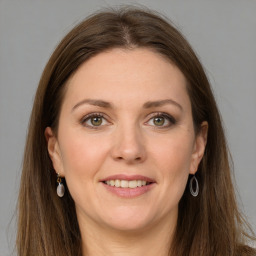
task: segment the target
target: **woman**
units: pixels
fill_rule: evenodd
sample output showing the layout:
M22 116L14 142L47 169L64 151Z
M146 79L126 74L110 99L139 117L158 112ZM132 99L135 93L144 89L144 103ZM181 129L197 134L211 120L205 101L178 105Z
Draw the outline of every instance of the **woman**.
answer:
M143 255L233 255L255 255L255 250L247 245L254 236L247 233L248 227L237 207L231 176L226 143L218 110L208 81L200 62L187 42L177 30L160 16L149 11L129 9L101 12L90 17L73 29L57 47L46 66L39 84L31 117L25 153L19 200L19 214L17 243L18 255Z

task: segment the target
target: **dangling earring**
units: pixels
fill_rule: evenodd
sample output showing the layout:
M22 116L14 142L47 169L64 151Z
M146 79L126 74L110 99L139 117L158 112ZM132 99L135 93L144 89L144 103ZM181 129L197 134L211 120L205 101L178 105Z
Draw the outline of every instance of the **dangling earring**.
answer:
M190 192L192 196L197 197L199 193L199 185L197 180L195 176L193 176L190 180L189 189L190 187ZM193 188L193 184L195 181L195 186L196 184L195 191Z
M59 197L63 197L65 192L65 188L62 182L62 179L58 173L57 175L57 180L58 184L57 189L57 194Z

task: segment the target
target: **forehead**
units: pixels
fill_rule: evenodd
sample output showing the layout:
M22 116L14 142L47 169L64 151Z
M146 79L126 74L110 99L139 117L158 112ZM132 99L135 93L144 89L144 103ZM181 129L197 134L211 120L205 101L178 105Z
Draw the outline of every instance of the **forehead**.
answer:
M159 98L173 97L182 102L189 100L186 88L186 81L185 77L182 73L175 65L159 54L145 48L136 48L131 50L127 49L113 49L99 54L82 64L79 68L69 80L67 84L67 89L65 98L72 101L81 100L85 97L90 97L103 98L108 101L129 101L133 102L136 100L159 100Z

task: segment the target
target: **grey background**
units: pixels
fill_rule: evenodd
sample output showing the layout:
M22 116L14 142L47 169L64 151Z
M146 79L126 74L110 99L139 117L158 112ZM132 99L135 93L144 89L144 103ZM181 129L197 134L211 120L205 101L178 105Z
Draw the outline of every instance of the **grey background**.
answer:
M124 4L141 4L159 11L169 17L180 29L195 49L207 71L223 117L226 132L233 157L238 190L240 195L240 204L256 231L256 190L255 186L256 180L256 113L256 14L256 1L252 0L197 0L119 1L111 0L107 1L99 0L90 1L50 0L39 1L33 0L0 0L0 204L0 256L8 255L12 253L15 237L15 207L17 199L23 152L28 121L35 91L42 71L52 51L63 36L76 24L90 13L103 7Z

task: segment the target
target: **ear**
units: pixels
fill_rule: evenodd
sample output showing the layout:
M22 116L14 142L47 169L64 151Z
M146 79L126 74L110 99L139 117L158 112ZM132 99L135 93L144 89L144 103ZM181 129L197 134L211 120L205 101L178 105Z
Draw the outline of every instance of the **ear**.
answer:
M63 169L62 158L60 149L59 144L57 138L54 134L54 133L50 127L47 127L45 130L45 137L47 142L48 148L48 152L50 157L52 161L52 163L56 173L63 177L64 172Z
M208 122L204 121L205 122L202 122L200 130L198 134L196 135L194 147L192 155L191 163L190 168L190 174L194 174L198 171L197 170L202 158L203 158L204 153L207 142L208 128Z

